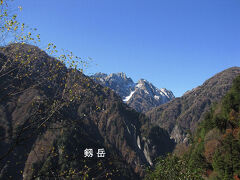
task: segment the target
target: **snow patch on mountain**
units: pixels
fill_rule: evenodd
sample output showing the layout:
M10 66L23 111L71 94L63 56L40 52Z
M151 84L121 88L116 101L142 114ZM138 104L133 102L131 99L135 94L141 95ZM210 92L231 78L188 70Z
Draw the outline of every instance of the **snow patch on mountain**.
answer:
M144 84L140 84L139 83L134 87L138 88L141 88L143 85Z
M157 100L161 99L160 98L160 96L156 96L155 94L154 98Z
M135 92L136 91L131 91L130 95L124 98L123 101L126 102L130 100L132 96Z

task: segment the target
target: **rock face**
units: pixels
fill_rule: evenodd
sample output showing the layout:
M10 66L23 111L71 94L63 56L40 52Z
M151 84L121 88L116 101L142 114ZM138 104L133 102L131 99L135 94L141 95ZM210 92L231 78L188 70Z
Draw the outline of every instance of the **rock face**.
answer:
M92 76L91 77L95 80L102 85L106 87L108 87L115 91L122 99L126 98L131 92L132 91L134 90L135 84L132 79L127 77L125 73L113 73L109 75L102 73L97 73Z
M192 90L185 93L181 98L177 98L166 104L157 107L153 109L146 113L153 123L167 130L171 136L175 141L179 143L183 142L187 142L187 135L189 131L194 132L199 122L201 122L204 118L205 114L209 109L211 104L219 101L227 92L231 88L233 80L240 72L240 67L233 67L217 74L205 82L200 86Z
M0 169L0 179L28 179L37 178L41 179L62 178L67 178L79 179L86 175L90 178L96 178L103 179L107 178L120 179L137 179L144 176L144 167L152 163L152 159L171 150L174 144L167 133L161 128L152 126L149 119L144 115L137 112L123 103L121 98L108 88L103 87L81 73L65 67L65 66L36 47L28 45L13 44L6 47L0 47L0 63L1 67L0 82ZM106 158L99 158L96 156L97 150L103 148L106 153ZM84 150L93 148L93 157L89 158L84 157ZM132 80L126 78L129 83Z
M154 107L156 107L169 101L175 98L172 92L164 88L159 89L154 86L154 85L143 79L141 79L136 83L134 83L132 79L127 77L125 73L113 73L109 75L101 73L96 73L95 75L91 76L93 79L102 85L106 87L108 87L115 91L122 99L125 103L139 112L145 112L149 110Z

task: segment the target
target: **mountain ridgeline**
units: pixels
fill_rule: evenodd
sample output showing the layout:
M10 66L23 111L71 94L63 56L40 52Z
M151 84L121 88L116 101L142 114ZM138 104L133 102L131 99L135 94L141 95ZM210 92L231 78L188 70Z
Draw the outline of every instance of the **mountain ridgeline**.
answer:
M219 103L212 106L210 111L206 114L205 119L201 122L199 126L192 145L187 155L188 155L189 159L188 159L190 166L195 167L199 167L207 178L212 179L224 179L222 180L240 179L240 76L238 76L233 82L232 88L230 90Z
M153 108L170 101L175 98L175 97L172 92L164 88L159 89L149 82L147 80L141 79L136 83L134 83L132 79L128 77L127 77L125 73L113 73L109 75L102 73L97 73L94 75L90 77L94 79L94 80L105 87L108 87L115 91L122 99L125 103L139 112L146 112Z
M232 85L233 80L240 74L240 67L234 67L223 71L217 74L203 83L202 85L192 90L187 92L180 98L176 98L168 103L159 106L147 112L146 115L151 119L152 123L160 126L168 131L172 138L174 138L177 143L188 143L189 135L195 132L197 126L204 118L206 112L210 110L210 106L214 103L219 102L223 96L227 94L230 89Z
M66 68L61 62L49 56L38 48L34 46L23 44L13 44L0 48L0 63L1 67L0 76L0 87L1 87L0 98L0 179L66 179L106 179L110 178L115 179L138 179L145 176L145 167L152 165L152 160L157 157L173 150L175 143L170 138L167 132L158 126L152 126L149 119L144 115L137 112L122 101L122 99L113 91L96 83L90 78L78 71ZM104 149L106 154L104 158L100 158L96 156L98 149ZM91 148L93 153L91 157L85 157L84 151Z
M209 112L205 116L204 120L200 124L194 137L192 137L192 141L188 149L179 156L179 154L175 155L168 155L165 159L161 158L157 163L154 170L149 172L146 179L153 179L158 178L163 180L176 179L192 179L201 180L205 179L210 180L240 180L240 75L234 81L232 87L229 92L225 95L223 99L216 104L212 105Z

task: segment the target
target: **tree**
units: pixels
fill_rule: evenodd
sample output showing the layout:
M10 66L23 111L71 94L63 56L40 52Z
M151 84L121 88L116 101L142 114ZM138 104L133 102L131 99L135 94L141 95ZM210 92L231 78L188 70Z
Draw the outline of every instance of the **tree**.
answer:
M59 52L53 43L48 43L46 50L53 57L49 58L48 55L36 46L40 41L40 37L35 28L30 28L24 23L18 21L18 14L21 10L21 6L17 9L12 9L11 1L7 0L0 0L0 33L0 96L0 111L4 114L7 110L10 101L21 101L26 104L29 110L25 111L19 107L24 113L24 118L20 117L15 118L17 123L9 129L7 114L1 119L0 126L1 133L0 140L0 174L4 175L1 178L10 178L8 167L12 165L15 160L18 164L14 165L16 171L20 171L23 166L21 161L25 158L23 156L15 157L16 152L31 148L27 145L36 137L49 129L60 131L64 128L57 123L57 116L61 110L80 98L74 89L78 89L79 85L72 82L81 75L77 72L83 70L80 67L85 67L87 63L69 51L63 51L63 54L56 56ZM16 172L16 179L24 172ZM44 90L48 96L42 96ZM71 125L70 123L65 125Z
M148 180L158 179L167 180L171 179L172 180L194 179L199 180L203 179L201 173L201 168L200 170L197 166L193 169L189 167L188 162L184 157L178 157L174 155L169 155L166 157L160 157L157 161L155 167L153 171L148 171L146 178Z

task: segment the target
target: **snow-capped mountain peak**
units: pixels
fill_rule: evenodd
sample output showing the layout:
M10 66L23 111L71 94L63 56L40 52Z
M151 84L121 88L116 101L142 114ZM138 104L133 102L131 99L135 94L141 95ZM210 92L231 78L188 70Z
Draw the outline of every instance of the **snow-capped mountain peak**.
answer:
M128 77L127 77L125 73L121 72L122 73L112 73L109 75L102 73L97 73L91 77L99 83L104 86L106 86L112 89L122 98L124 102L138 111L143 112L149 110L153 107L155 107L167 102L175 98L172 92L168 90L165 88L159 88L161 89L156 88L153 84L144 79L140 79L137 83L134 83L132 79Z

